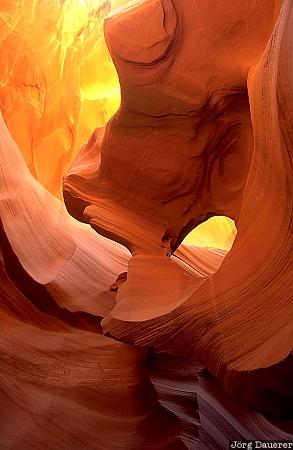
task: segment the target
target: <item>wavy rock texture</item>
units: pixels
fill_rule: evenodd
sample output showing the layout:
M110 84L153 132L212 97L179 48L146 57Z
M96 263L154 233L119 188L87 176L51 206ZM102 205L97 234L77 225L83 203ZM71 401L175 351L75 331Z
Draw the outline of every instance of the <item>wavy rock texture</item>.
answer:
M292 46L290 34L293 10L291 2L274 2L232 2L227 9L217 6L208 23L205 18L213 6L166 1L147 2L112 16L106 22L106 39L120 78L122 98L120 109L108 124L99 141L84 147L64 182L65 202L74 215L78 204L85 219L99 232L127 246L132 253L126 282L118 287L116 306L102 323L104 332L120 340L144 347L200 361L219 381L225 389L245 404L271 414L292 414L292 390L281 362L289 357L293 343L292 310L292 255L291 224L292 204L291 129L292 67L290 57ZM195 274L183 274L168 257L178 246L188 231L211 215L223 214L236 220L238 232L234 245L218 271L209 277L200 278ZM82 171L90 149L101 158L86 173ZM266 369L268 374L261 390L259 386L259 372ZM142 23L150 24L142 31Z
M139 251L157 253L162 246L175 250L186 235L197 225L213 215L223 215L237 219L253 146L248 96L246 89L245 65L240 58L238 71L231 71L229 63L223 63L226 46L222 44L220 35L218 41L221 52L211 49L211 36L219 29L218 21L232 20L233 14L214 19L198 54L190 47L190 42L197 42L202 31L199 27L194 29L193 22L205 23L204 19L208 6L199 8L169 1L144 3L125 12L111 16L106 23L106 39L120 79L122 100L119 110L111 120L95 149L90 142L81 152L77 161L70 170L64 184L65 199L70 210L74 213L74 196L84 199L84 215L94 228L121 242L134 252ZM89 168L85 178L82 161L86 161L90 146L96 155L101 154L99 169ZM197 61L203 59L202 53L211 54L209 67L197 67ZM131 48L134 40L140 47L140 58L146 58L141 61L136 59L137 50ZM211 67L215 72L215 64L219 69L219 80L210 75ZM251 52L255 59L261 43L257 41ZM140 31L145 20L150 28L142 35ZM242 7L243 21L252 11ZM183 27L189 38L178 40ZM222 38L229 42L230 35L228 29ZM120 228L125 220L129 220L125 231ZM269 22L261 34L269 33ZM242 29L233 39L241 38ZM243 51L248 44L244 36ZM122 47L128 49L129 55L125 55ZM156 17L156 24L147 17ZM118 165L122 170L112 171ZM156 49L156 57L151 56Z
M69 216L65 210L64 204L45 189L31 176L16 145L12 140L1 117L1 141L0 145L1 161L1 189L0 214L4 232L9 242L12 251L28 276L41 285L45 285L48 292L61 306L73 311L83 311L99 316L103 316L113 308L114 300L105 292L109 291L109 286L114 283L118 275L126 270L129 257L127 252L123 247L100 236L93 232L85 225L80 224Z
M118 77L106 45L103 33L103 20L110 11L116 11L123 7L127 0L53 0L49 2L42 0L3 0L0 5L0 99L3 116L14 139L18 145L32 174L45 188L58 197L62 197L62 177L79 151L83 143L87 141L97 126L103 126L116 111L120 103L120 87ZM191 238L193 243L214 245L216 227L207 224ZM216 246L228 244L228 250L235 233L234 223L227 223L227 219L217 219L217 224L224 228L225 234L216 238Z
M117 342L93 331L81 331L41 312L12 285L5 273L1 264L0 272L1 284L1 325L0 340L1 372L0 443L1 449L19 448L24 449L39 448L64 449L84 447L90 449L177 449L186 448L177 437L179 424L175 417L158 404L154 390L145 373L144 352Z
M256 412L250 412L233 402L228 398L223 393L209 375L203 372L201 373L198 381L197 396L200 420L199 433L201 448L216 449L229 448L229 440L280 440L292 440L292 422L277 422Z
M112 1L112 12L105 21L105 36L121 85L121 106L105 126L101 126L119 104L119 86L102 37L102 19L111 9L110 2L79 3L74 17L70 0L49 4L25 1L1 6L1 77L0 98L5 120L0 115L0 277L1 281L0 328L0 449L107 449L226 450L228 439L292 439L292 236L292 104L293 98L292 48L293 5L290 0L203 2L182 0ZM58 197L62 175L74 158L63 183L65 205ZM47 38L35 46L41 29L49 30ZM98 126L78 154L78 148ZM215 234L215 223L222 225ZM103 58L99 66L92 61Z
M119 273L127 268L128 253L120 246L94 233L88 226L80 224L68 216L62 204L32 178L16 145L12 140L1 117L1 139L0 150L1 172L1 193L0 208L2 223L0 276L1 280L0 337L1 368L0 447L4 449L54 448L125 449L182 449L186 447L180 437L180 422L174 415L159 404L155 391L147 375L144 351L119 343L102 335L98 320L113 307L114 301L109 289ZM9 220L12 213L14 218Z
M169 449L198 448L198 418L196 396L196 368L188 362L146 358L145 351L123 344L101 335L100 319L115 305L114 293L119 283L118 274L126 271L130 255L123 247L98 235L86 225L81 224L70 217L61 202L44 189L30 174L20 152L11 137L1 116L1 141L0 145L1 189L1 255L0 274L1 282L0 337L1 359L1 416L0 439L1 448L78 448L82 445L90 449ZM220 265L226 252L186 246L172 259L184 278L188 271L202 278ZM172 394L175 386L177 395Z

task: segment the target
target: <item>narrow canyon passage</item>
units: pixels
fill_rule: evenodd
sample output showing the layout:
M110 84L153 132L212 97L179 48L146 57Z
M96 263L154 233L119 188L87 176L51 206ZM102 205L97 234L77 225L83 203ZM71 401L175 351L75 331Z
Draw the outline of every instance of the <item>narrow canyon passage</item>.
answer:
M0 6L0 422L0 449L182 450L227 450L230 442L263 441L293 443L292 375L293 311L292 259L293 43L293 6L291 0L225 0L221 1L157 0L3 0Z

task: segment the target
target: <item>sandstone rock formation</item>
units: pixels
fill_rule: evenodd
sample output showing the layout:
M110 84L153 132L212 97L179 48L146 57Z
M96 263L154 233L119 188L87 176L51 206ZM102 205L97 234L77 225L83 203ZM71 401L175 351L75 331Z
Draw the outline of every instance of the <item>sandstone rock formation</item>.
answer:
M70 212L80 220L86 220L100 233L128 247L134 257L129 261L127 281L118 289L116 306L102 323L104 332L120 340L144 347L200 361L238 401L272 414L291 414L292 389L278 364L290 355L293 340L292 313L292 247L291 236L292 175L290 156L292 151L291 126L292 67L290 57L291 45L292 5L288 2L253 2L230 2L225 10L220 2L207 22L206 17L213 5L166 1L148 1L112 16L106 20L105 33L107 42L120 79L122 100L118 111L93 142L95 135L82 150L64 182L65 201ZM208 217L217 214L223 214L235 220L238 232L234 245L219 270L213 275L204 279L182 273L169 258L189 231ZM258 370L274 366L280 381L268 379L259 391ZM278 392L277 399L265 400L272 390ZM85 161L93 161L93 154L96 162L85 168ZM246 392L244 374L251 391Z
M0 449L99 449L103 450L170 449L226 449L229 439L292 439L292 341L292 200L293 6L290 0L217 1L160 0L99 2L94 6L78 2L76 16L72 14L73 1L54 2L54 8L25 0L22 6L17 2L7 3L1 11L0 48L1 52L0 121L0 323ZM117 71L121 88L121 105L105 126L119 104L119 86L102 37L102 19L108 14L104 27L106 42ZM42 26L48 28L48 37L39 46L35 44ZM63 189L65 205L60 196L60 181L65 170ZM213 239L209 239L217 223L221 225ZM184 239L194 230L192 241ZM22 33L30 23L30 33ZM43 11L36 21L36 10Z
M7 125L22 153L31 173L44 187L58 197L62 197L61 187L63 174L78 153L83 143L87 141L95 127L104 125L117 109L120 102L120 88L117 74L107 49L103 33L103 20L110 10L115 11L124 6L125 0L63 0L53 0L45 5L41 0L5 1L0 5L0 50L1 54L0 69L0 95L1 109ZM215 227L203 224L203 233L199 230L191 238L193 242L222 245L223 239L216 238ZM224 237L229 247L236 228L225 220L217 219L216 222L226 229Z

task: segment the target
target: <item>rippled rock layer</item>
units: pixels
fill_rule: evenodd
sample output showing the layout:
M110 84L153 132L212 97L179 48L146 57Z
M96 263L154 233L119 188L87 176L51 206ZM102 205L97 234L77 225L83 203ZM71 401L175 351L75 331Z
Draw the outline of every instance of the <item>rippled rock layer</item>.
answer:
M66 449L134 450L227 449L229 440L250 439L293 439L292 349L293 345L292 195L293 109L293 6L291 0L205 2L181 0L109 1L87 2L26 0L9 2L4 0L0 6L0 105L2 112L0 119L0 368L0 449Z

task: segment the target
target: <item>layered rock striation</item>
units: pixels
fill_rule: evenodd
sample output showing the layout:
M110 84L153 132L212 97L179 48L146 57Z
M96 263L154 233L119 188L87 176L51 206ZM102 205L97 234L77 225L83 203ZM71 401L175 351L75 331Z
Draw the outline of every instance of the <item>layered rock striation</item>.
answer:
M20 32L25 29L24 11L17 2L3 9L0 39L1 66L0 165L0 277L1 281L0 330L0 449L20 448L131 450L138 449L190 450L226 449L229 439L292 439L292 349L293 345L292 307L292 122L293 87L292 54L293 5L290 0L203 2L180 0L146 0L142 2L111 2L103 2L89 14L88 6L80 4L78 21L70 21L69 1L57 4L37 22L35 13L41 2L25 2L32 23L31 38ZM23 63L19 55L27 53L27 44L45 23L53 34ZM102 18L108 13L104 26L105 38L122 87L120 108L115 74L102 39ZM30 82L16 84L18 67L31 68L33 60L36 64L33 74L25 73ZM108 79L110 92L106 94L99 83L102 71L111 68L113 77ZM215 227L215 216L221 220L213 241L208 237ZM195 230L201 247L186 239ZM64 200L59 198L61 178L66 169L63 185ZM54 57L46 67L45 50ZM92 61L99 55L104 59L100 66ZM53 63L63 71L53 72ZM20 124L17 115L28 119Z

